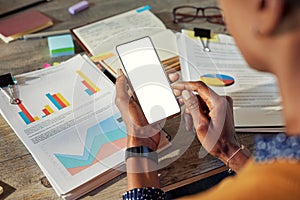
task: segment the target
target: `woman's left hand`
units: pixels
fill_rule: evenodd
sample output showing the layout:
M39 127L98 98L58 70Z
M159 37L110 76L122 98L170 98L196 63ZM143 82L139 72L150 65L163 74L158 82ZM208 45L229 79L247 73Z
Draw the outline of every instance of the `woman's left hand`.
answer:
M146 146L156 151L160 141L160 130L158 126L153 126L148 123L145 117L141 108L129 89L128 88L127 80L122 71L123 70L119 70L119 75L116 81L116 97L115 102L117 106L121 113L124 122L126 126L128 136L127 143L127 148L131 147L142 146Z

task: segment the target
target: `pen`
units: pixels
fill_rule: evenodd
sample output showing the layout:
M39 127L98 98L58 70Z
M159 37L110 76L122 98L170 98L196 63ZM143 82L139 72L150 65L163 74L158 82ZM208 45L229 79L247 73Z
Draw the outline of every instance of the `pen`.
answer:
M22 40L35 39L46 38L46 37L59 35L66 34L70 33L70 30L66 29L68 30L60 30L56 31L44 32L31 34L27 34L20 37L18 38Z

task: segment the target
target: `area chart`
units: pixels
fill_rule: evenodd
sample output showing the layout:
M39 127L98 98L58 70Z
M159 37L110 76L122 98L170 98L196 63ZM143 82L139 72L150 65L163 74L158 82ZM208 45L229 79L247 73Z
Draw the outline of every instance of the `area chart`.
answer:
M125 129L125 125L113 116L112 116L87 129L85 140L83 146L83 154L81 155L64 154L58 153L54 154L55 156L68 171L72 176L82 171L92 165L100 161L125 148L126 144L126 139L127 135Z

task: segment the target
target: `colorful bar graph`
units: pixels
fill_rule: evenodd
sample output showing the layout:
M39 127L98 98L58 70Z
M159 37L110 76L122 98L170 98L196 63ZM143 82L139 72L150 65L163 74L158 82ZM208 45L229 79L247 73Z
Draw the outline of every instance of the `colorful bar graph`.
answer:
M60 110L67 107L68 106L70 106L70 103L59 93L51 95L49 92L47 95L46 93L46 96L57 109Z
M46 116L47 116L51 114L47 109L43 109L42 111L44 112Z
M60 93L53 94L53 95L49 93L45 95L55 106L58 110L60 110L71 105L70 104ZM19 112L18 113L23 120L27 125L40 119L39 118L38 116L32 116L22 102L21 102L17 104L21 111ZM43 118L55 112L54 111L50 106L51 105L46 105L42 110L42 111L45 115L41 117Z
M93 95L92 91L88 89L85 90L86 92L89 96Z
M67 107L59 97L55 94L53 95L52 96L59 105L63 108Z
M36 121L40 119L38 118L40 117L36 116L34 117L34 121Z
M50 114L54 113L54 111L48 104L47 106L46 104L45 109L49 110L47 111L51 113Z
M32 117L32 116L27 109L22 103L18 103L18 105L21 110L22 111L18 112L21 117L23 120L27 125L40 119L38 118L40 117L34 116L36 117Z
M28 118L24 113L25 112L19 112L19 114L24 121L27 125L31 123L31 122Z
M45 117L55 112L53 110L49 105L46 105L42 111L44 112L45 116L42 117Z
M69 106L70 106L70 103L59 93L57 93L56 96L62 101L64 105Z
M87 94L91 96L92 95L98 92L99 91L101 90L88 78L88 77L79 70L77 71L75 71L79 74L83 80L84 81L81 81L83 85L88 89L84 90L88 93Z
M87 81L83 80L82 82L93 94L97 92L91 85L89 85Z

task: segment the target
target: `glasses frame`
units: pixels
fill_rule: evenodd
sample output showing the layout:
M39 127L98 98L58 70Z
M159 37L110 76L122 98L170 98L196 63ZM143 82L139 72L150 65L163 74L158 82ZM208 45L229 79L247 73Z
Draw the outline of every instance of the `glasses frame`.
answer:
M225 23L223 19L222 11L219 7L213 6L204 7L200 7L185 5L187 6L183 6L175 7L173 10L173 21L175 24L187 22L190 22L198 18L204 18L209 22L215 24L225 25ZM196 13L194 14L176 13L177 9L178 10L183 8L188 8L195 9ZM221 14L217 15L208 15L210 16L205 15L205 10L209 10L207 9L214 9L220 11ZM180 16L183 17L179 19L175 16ZM202 15L200 15L199 16L200 10Z

